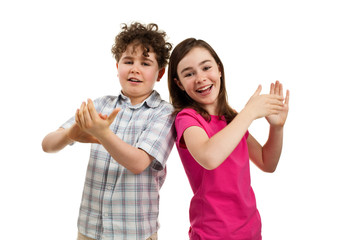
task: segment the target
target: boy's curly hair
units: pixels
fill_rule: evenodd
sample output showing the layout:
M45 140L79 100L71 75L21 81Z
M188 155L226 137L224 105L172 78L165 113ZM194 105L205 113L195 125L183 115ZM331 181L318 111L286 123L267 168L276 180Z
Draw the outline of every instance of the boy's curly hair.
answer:
M159 67L159 69L165 67L167 64L170 56L170 52L172 48L172 44L166 41L166 32L159 30L157 24L151 23L147 25L144 25L138 22L135 22L130 25L122 24L122 30L115 38L115 43L112 47L111 51L113 55L117 62L120 60L121 56L126 50L130 44L134 44L133 49L134 51L136 47L141 46L144 48L143 55L148 57L148 52L153 51L156 55L157 60Z

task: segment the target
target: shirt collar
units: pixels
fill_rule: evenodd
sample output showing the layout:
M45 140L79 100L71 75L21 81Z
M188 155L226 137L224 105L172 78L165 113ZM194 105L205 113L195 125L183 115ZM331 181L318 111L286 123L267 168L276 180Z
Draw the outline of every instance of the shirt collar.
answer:
M155 108L158 107L161 102L161 98L159 93L155 90L154 89L150 96L141 103L133 106L131 103L130 99L122 93L122 91L121 90L118 98L120 103L122 101L128 104L130 108L135 108L133 109L139 108L145 104L149 107L151 108Z

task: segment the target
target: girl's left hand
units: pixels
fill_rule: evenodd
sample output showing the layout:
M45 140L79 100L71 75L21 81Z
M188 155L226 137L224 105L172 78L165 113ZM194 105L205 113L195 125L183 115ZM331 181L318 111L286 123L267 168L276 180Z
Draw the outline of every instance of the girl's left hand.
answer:
M289 109L289 90L287 90L285 99L283 109L280 113L267 116L266 118L270 125L275 126L284 126L284 125L286 121ZM270 94L273 95L277 95L283 97L283 88L282 84L278 81L276 81L274 85L274 83L271 84L270 89Z

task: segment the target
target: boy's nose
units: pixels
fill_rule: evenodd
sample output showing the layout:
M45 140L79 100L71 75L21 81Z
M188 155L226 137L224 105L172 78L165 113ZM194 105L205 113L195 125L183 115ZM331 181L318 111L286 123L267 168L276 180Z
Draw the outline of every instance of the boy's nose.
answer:
M132 73L139 73L139 71L137 67L135 66L133 66L130 71Z

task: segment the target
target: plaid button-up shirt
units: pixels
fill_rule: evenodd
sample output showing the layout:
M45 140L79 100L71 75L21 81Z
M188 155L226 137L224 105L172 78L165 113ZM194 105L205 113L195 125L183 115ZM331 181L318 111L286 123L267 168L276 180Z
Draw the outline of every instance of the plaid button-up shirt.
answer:
M172 106L161 99L155 90L143 103L132 106L129 98L121 94L117 96L106 96L93 101L97 112L108 115L117 107L122 108L110 128L119 138L131 145L144 150L150 155L154 157L154 161L141 174L135 175L114 160L101 144L92 144L78 220L78 228L81 233L89 237L97 239L125 240L136 239L144 240L158 230L159 191L165 179L166 173L166 168L165 164L173 146L174 140ZM73 117L61 126L68 129L74 122Z

